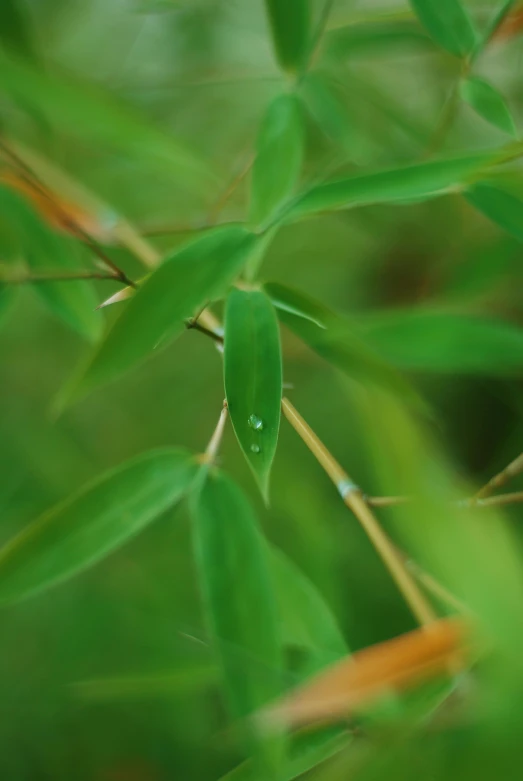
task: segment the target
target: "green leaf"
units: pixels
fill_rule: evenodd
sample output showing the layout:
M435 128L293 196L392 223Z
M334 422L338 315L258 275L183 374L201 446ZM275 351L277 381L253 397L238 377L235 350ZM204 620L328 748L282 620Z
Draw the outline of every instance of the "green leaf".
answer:
M325 600L316 587L282 551L275 547L271 547L271 561L274 584L280 611L283 640L286 645L302 647L310 651L314 667L309 668L310 672L319 670L334 661L348 655L349 651L332 612Z
M523 373L523 330L507 323L490 319L457 314L450 312L419 309L372 316L360 320L362 331L366 338L385 359L404 369L430 372L489 375L512 375Z
M336 726L313 731L309 730L304 730L293 735L289 745L287 760L281 774L281 781L290 781L306 773L339 753L350 745L352 737L344 728ZM222 781L266 781L261 776L253 775L252 762L244 762L219 780Z
M277 309L280 320L286 325L313 350L349 377L364 384L371 382L383 387L408 399L416 406L422 406L421 401L403 378L359 335L357 329L345 318L338 315L319 303L310 299L299 292L275 283L267 283L264 288Z
M184 330L184 319L193 315L210 300L221 295L240 270L257 240L241 226L228 226L214 229L187 244L168 258L144 280L108 333L93 357L84 375L73 390L73 395L78 396L105 382L112 380L148 356L161 342L162 346Z
M5 285L0 282L0 327L2 326L8 315L9 311L13 305L15 297L15 291L14 286Z
M349 107L343 98L338 84L331 78L327 74L315 71L307 74L302 83L303 96L306 105L315 122L327 138L333 143L339 146L345 155L352 159L358 156L361 134L358 134L354 117L349 114ZM351 91L351 104L355 101Z
M224 366L225 391L232 423L239 443L267 500L271 466L276 450L280 421L282 390L282 365L279 326L272 304L263 291L254 290L248 291L233 289L228 296L225 317Z
M516 137L516 130L513 118L504 99L497 90L484 80L477 77L470 77L461 83L460 89L462 98L485 120L502 131L507 133L512 136Z
M253 512L245 496L229 477L215 470L203 473L193 497L194 537L198 575L209 629L222 672L232 718L241 720L281 694L281 683L275 673L283 669L283 657L276 602L271 582L269 551ZM281 761L281 738L264 738L256 733L254 724L246 719L247 740L264 768L273 770ZM242 663L241 658L249 658L249 664ZM265 778L274 774L267 772Z
M325 42L326 56L330 58L334 64L338 64L340 60L356 57L360 55L376 57L390 57L391 50L395 48L404 56L405 52L434 50L434 45L427 35L420 27L416 20L396 21L392 20L388 22L365 22L358 24L351 24L333 30L327 33Z
M478 41L478 35L466 10L459 0L410 0L413 9L435 42L456 56L463 57L474 51Z
M137 675L86 680L76 682L71 685L72 692L76 698L83 701L96 703L103 702L156 700L162 698L169 698L200 689L206 689L216 683L218 670L215 665L205 664L186 665L169 673L149 675Z
M31 271L38 272L71 272L80 271L82 267L78 260L80 249L75 241L52 232L32 210L22 197L7 188L0 186L0 210L3 218L8 220L18 245L23 253ZM53 313L87 339L94 342L101 334L103 321L99 312L95 311L98 301L94 288L89 281L67 281L61 282L48 282L35 284L34 289Z
M523 241L523 201L514 195L498 188L487 182L480 182L466 192L466 198L469 203L504 230L519 240Z
M161 171L165 171L166 167L176 174L185 173L184 184L193 188L197 183L201 190L202 181L209 183L210 174L204 164L185 144L150 124L136 112L84 83L75 83L50 73L45 69L32 67L28 62L0 51L0 67L2 74L0 93L6 93L16 100L40 112L51 124L75 137L92 143L94 147L105 145Z
M195 461L188 452L176 448L146 453L106 473L63 502L47 512L31 524L0 549L0 603L11 602L33 595L70 578L96 563L136 534L180 499L194 477L197 467Z
M304 134L300 102L296 96L291 94L279 95L270 105L262 123L257 142L256 157L253 169L250 210L250 222L257 227L263 226L271 218L281 205L287 201L294 192L300 173L303 158Z
M286 214L286 219L292 220L328 210L353 208L359 206L384 203L398 203L426 199L448 193L462 185L473 173L492 160L492 153L479 154L421 163L400 168L366 175L353 176L325 183L314 188L297 199Z
M266 8L271 28L276 56L281 67L285 70L291 72L299 71L305 64L309 52L310 42L310 15L309 0L270 0L265 0Z
M30 57L34 55L33 41L29 24L26 13L22 3L17 0L1 0L0 5L0 41L3 45Z

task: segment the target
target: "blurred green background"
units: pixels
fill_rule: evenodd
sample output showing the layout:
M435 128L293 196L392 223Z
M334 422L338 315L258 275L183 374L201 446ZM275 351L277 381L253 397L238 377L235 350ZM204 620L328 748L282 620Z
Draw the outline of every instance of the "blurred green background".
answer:
M242 759L227 726L200 610L194 571L187 509L183 504L94 568L63 585L19 605L3 608L0 615L0 776L8 781L216 779ZM213 175L199 179L158 166L116 144L100 143L64 124L51 108L24 105L0 89L1 130L45 155L131 220L163 252L171 250L209 220L245 219L249 176L217 214L216 203L251 157L260 120L269 102L286 84L275 62L262 0L26 0L15 7L24 16L23 35L15 45L42 70L77 85L78 95L100 91L131 106L166 132L175 134L203 158ZM52 401L87 349L83 340L57 320L30 286L17 286L1 314L0 451L0 536L2 541L94 476L144 450L176 443L202 452L215 425L224 397L221 358L211 342L192 330L137 370L53 419ZM378 206L323 216L283 228L272 243L263 266L263 278L296 286L352 317L379 309L429 304L464 313L481 313L523 323L521 246L454 194L443 198L405 206ZM314 91L314 78L332 80L336 96L327 133L320 129L312 111L307 117L307 150L302 187L331 175L397 166L423 157L460 68L457 60L432 44L407 4L391 0L337 0L332 10L322 48L302 89ZM264 508L229 426L219 462L243 484L256 506L266 534L298 563L329 601L353 650L413 628L412 618L357 522L340 502L330 482L289 426L283 421L272 483L272 505ZM520 452L523 435L522 375L492 376L420 373L411 377L435 411L431 425L458 479L481 484ZM333 369L284 331L284 374L292 401L358 483L370 494L381 491L364 421L351 389ZM523 39L516 37L488 48L477 70L502 90L518 126L523 118L521 67ZM441 153L501 146L505 137L462 104L441 146ZM135 279L143 273L127 251L110 247L111 256ZM494 3L470 2L467 7L481 20L491 14ZM100 302L118 288L106 281L95 284ZM520 542L518 506L506 511ZM390 510L380 514L386 528L392 528ZM115 314L106 309L98 317L109 322ZM520 189L513 167L509 184ZM6 51L14 43L2 30Z

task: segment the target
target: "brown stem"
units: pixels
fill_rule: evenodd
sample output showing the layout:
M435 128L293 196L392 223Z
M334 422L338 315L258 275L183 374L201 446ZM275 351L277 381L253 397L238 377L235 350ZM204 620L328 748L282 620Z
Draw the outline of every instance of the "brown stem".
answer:
M123 281L114 274L98 272L87 272L51 272L47 274L36 274L30 273L22 275L9 277L2 277L0 274L0 284L4 285L17 284L26 284L82 280L107 280L120 283Z
M20 170L20 175L24 181L50 203L55 211L59 214L63 224L98 256L106 266L114 272L115 277L128 286L135 287L135 283L129 279L123 270L118 267L98 244L67 212L41 181L35 172L27 165L23 159L6 144L4 140L0 138L0 148L16 165Z
M513 477L523 472L523 453L522 453L500 472L490 479L477 493L474 498L477 499L483 499L491 494L496 489L503 486Z
M281 403L285 416L335 484L344 502L352 511L364 529L411 610L421 625L427 625L436 620L437 616L409 572L403 560L369 508L361 492L297 411L288 399L284 398Z

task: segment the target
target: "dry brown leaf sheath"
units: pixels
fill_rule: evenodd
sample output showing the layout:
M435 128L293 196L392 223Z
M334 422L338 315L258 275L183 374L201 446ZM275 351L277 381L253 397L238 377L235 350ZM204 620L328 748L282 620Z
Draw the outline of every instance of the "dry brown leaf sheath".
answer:
M71 234L75 233L73 226L77 226L97 240L103 241L108 239L107 230L104 230L94 216L87 213L76 205L65 201L49 191L48 196L44 190L32 185L30 181L12 171L5 170L0 173L0 182L15 190L28 200L46 223L55 230Z
M387 693L403 691L437 675L455 671L464 665L467 656L468 626L460 619L442 619L430 625L360 651L334 664L274 704L263 710L259 715L261 725L266 728L278 727L283 724L289 727L295 727L316 722L329 722L345 718L353 712L372 703Z

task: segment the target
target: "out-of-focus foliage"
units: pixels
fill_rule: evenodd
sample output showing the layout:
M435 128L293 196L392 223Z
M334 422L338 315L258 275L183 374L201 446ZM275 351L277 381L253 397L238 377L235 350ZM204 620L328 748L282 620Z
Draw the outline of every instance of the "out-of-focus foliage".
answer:
M523 560L520 504L465 506L462 501L523 451L522 170L522 4L490 0L0 0L0 511L0 686L0 777L15 781L163 781L167 779L361 778L410 780L519 778L521 765ZM317 726L289 735L260 731L254 711L340 657L413 629L413 618L365 533L278 409L283 390L366 495L415 496L415 500L374 510L396 547L444 589L428 596L439 616L466 609L477 645L469 667L405 693L394 693L332 728ZM215 468L203 456L224 401L224 371L230 415ZM95 312L95 307L125 289L120 302ZM209 304L224 326L204 312ZM346 480L341 493L357 490Z

